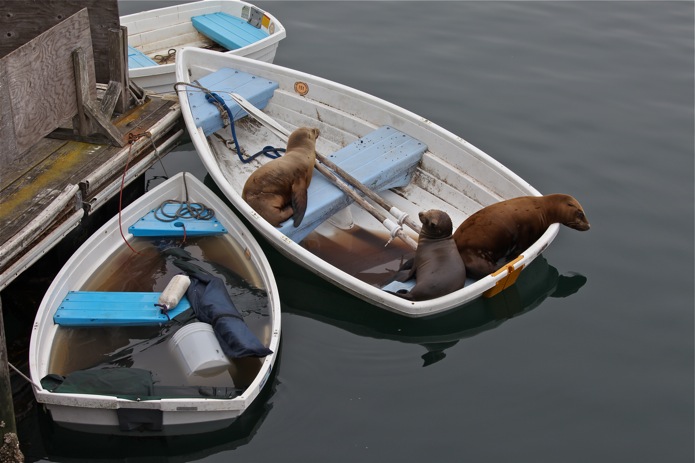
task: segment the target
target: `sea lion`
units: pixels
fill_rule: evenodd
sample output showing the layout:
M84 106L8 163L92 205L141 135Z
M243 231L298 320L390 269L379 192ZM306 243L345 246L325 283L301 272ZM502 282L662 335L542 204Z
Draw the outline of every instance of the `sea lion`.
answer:
M469 278L481 278L495 271L517 256L538 240L551 224L558 223L580 231L588 230L590 226L582 207L576 199L569 195L561 194L552 194L544 196L525 196L499 202L486 207L469 216L457 229L454 234L454 240L465 265Z
M316 157L315 148L315 143L320 131L316 128L301 127L292 132L288 140L286 151L283 156L266 163L253 172L246 181L242 193L242 198L260 215L275 227L279 227L281 223L292 217L295 228L300 224L305 214L307 203L307 190L311 181Z
M452 236L453 225L449 215L443 211L434 209L418 213L422 226L418 240L418 245L414 258L406 263L394 278L398 281L406 281L414 276L417 284L408 292L398 292L394 294L409 300L422 300L431 299L445 295L462 288L466 279L466 270L463 262L458 252Z

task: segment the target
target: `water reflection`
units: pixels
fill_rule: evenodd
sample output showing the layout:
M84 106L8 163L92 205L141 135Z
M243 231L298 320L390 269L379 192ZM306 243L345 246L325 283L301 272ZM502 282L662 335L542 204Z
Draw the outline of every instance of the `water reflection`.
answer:
M327 323L358 335L422 345L427 350L422 356L424 367L444 359L446 349L456 345L458 341L497 327L511 318L525 314L537 307L548 297L559 298L567 297L577 292L588 281L585 276L578 274L561 274L540 255L521 274L516 284L491 299L481 298L444 314L418 319L409 318L376 308L286 261L274 259L272 263L282 299L284 311L307 317Z

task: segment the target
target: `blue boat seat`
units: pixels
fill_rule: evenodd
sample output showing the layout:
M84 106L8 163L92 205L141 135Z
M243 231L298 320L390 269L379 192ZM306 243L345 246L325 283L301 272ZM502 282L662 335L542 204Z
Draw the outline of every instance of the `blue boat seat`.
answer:
M228 93L232 92L240 95L260 109L265 108L279 83L240 71L228 68L222 68L199 79L198 84L223 98L233 115L233 119L238 120L248 114L234 101ZM207 101L203 91L193 88L188 88L187 91L190 108L197 126L203 129L205 137L225 127L217 106Z
M128 68L131 69L146 67L155 66L159 64L152 59L147 56L139 50L129 45L128 48Z
M53 319L56 324L68 327L132 326L143 326L164 324L177 315L190 308L190 304L185 295L176 306L168 311L169 317L161 312L160 307L153 305L158 302L161 292L111 292L89 291L69 291L54 315Z
M327 157L370 189L376 192L407 185L411 178L427 147L424 143L390 126L383 126L339 150ZM337 212L354 201L334 185L322 174L314 170L308 193L307 209L301 224L295 228L291 218L280 225L280 231L298 243L324 221Z
M152 210L127 229L133 236L140 237L153 237L214 236L227 233L227 231L222 225L214 216L208 219L202 219L191 217L179 217L173 220L165 221L159 219L158 217L166 218L166 216L175 217L182 207L179 203L166 203L158 211ZM190 204L185 207L193 209L193 212L201 213L203 205L195 204Z
M246 46L268 37L267 33L261 29L255 27L242 19L223 12L214 13L191 17L191 22L195 29L202 34L228 50L235 50Z

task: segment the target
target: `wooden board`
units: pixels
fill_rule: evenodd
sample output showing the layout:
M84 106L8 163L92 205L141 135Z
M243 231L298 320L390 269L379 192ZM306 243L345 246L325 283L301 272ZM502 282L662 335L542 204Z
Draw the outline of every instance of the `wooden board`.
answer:
M219 95L232 113L234 121L248 115L230 96L230 92L237 93L246 99L259 109L264 109L279 84L268 79L263 79L251 74L228 68L222 68L198 80L199 85ZM191 87L188 91L189 104L198 127L202 127L206 137L224 127L223 121L216 105L207 101L205 92Z
M109 30L119 28L120 22L117 0L44 0L38 1L16 0L2 0L0 10L0 59L82 9L87 7L91 22L90 26L91 40L94 48L95 62L95 70L97 82L109 83Z
M209 215L209 210L203 209L203 205L196 203L183 203L174 202L163 204L158 208L149 212L132 225L128 227L128 231L135 237L174 237L215 236L228 233L216 217ZM193 217L198 214L207 218Z
M123 173L123 167L129 158L131 167L141 160L145 153L151 151L152 145L144 138L139 149L120 148L109 145L94 145L73 141L58 140L43 138L30 151L38 151L43 159L14 182L0 190L0 243L5 243L22 231L33 218L51 205L66 187L79 184L82 188L82 201L87 202L106 185L119 178ZM160 137L170 130L177 130L175 126L178 122L171 116L172 110L177 104L173 101L153 98L143 105L136 107L116 121L116 125L123 130L130 128L132 133L153 132L156 145L160 145ZM168 117L173 119L172 126L159 133L155 126ZM112 166L106 174L94 175L96 169L107 165ZM69 204L67 213L74 211L76 207L83 207L79 204Z
M75 116L78 112L73 51L81 48L86 60L87 70L87 86L96 101L96 84L94 72L91 37L87 10L83 9L33 40L0 59L0 104L0 139L9 141L7 148L1 151L0 162L3 167L3 174L0 190L16 176L11 173L18 171L16 163L31 164L41 159L17 159L41 138Z
M267 33L261 29L253 26L243 19L222 12L213 13L192 17L191 21L195 29L218 44L224 47L228 50L234 50L248 46L267 37Z
M70 291L56 311L54 318L54 323L64 326L137 326L158 325L168 323L170 319L190 308L190 304L185 295L176 306L169 310L167 314L162 313L161 308L156 306L161 292L110 292Z
M409 184L413 173L427 148L424 143L390 126L382 126L330 155L328 158L371 190L377 192ZM291 218L280 225L280 231L296 242L300 242L314 229L335 213L354 201L319 172L315 170L308 191L307 211L301 224L295 228Z

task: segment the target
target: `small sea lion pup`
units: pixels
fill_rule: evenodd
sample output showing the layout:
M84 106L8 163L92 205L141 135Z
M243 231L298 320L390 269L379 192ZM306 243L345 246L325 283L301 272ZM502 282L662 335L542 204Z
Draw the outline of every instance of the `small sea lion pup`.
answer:
M414 276L417 284L408 292L396 292L398 296L411 300L426 300L442 296L462 288L466 279L466 270L458 252L452 236L453 225L449 215L445 212L433 209L419 213L419 218L422 223L422 227L418 239L418 246L413 259L405 263L403 268L398 273L395 279L399 281L407 281Z
M476 279L481 278L495 271L515 258L531 245L538 240L551 224L558 223L580 231L588 230L590 226L582 207L576 199L569 195L561 194L552 194L544 196L525 196L499 202L486 207L469 216L457 229L454 234L454 239L467 270L468 276Z
M304 216L307 205L307 190L311 181L316 157L315 144L320 132L317 128L301 127L292 132L288 140L286 151L284 155L261 166L248 177L242 192L242 198L260 215L275 227L279 227L282 222L292 217L294 226L298 227Z

